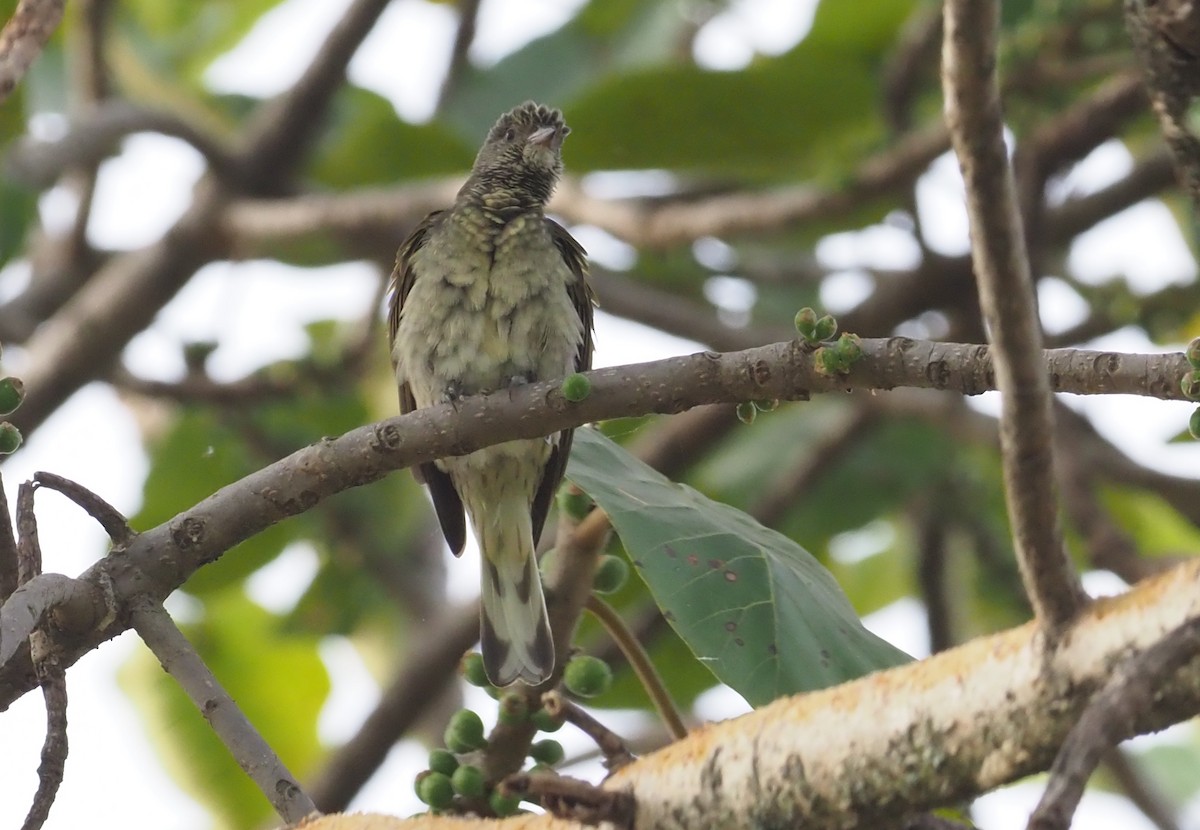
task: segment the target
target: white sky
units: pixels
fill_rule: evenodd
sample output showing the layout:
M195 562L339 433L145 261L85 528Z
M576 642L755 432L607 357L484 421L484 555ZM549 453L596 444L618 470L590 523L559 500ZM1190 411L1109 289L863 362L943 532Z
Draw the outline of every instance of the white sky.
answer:
M227 379L303 350L302 324L320 318L358 319L372 300L374 282L369 268L356 262L303 272L270 262L208 265L130 346L126 358L137 371L164 379L180 373L179 344L201 338L221 341L211 365L216 376ZM206 812L175 787L146 740L138 715L114 682L115 671L141 645L129 634L87 656L68 673L71 750L64 785L46 827L127 826L188 830L212 826ZM132 418L108 388L93 384L77 394L3 467L9 494L36 470L48 470L81 481L129 515L137 511L146 464ZM184 209L202 165L195 151L172 139L146 135L129 138L123 154L104 165L90 233L106 246L138 246L154 241ZM396 0L351 65L351 79L384 95L409 119L428 118L455 28L449 8L419 0ZM261 95L277 93L297 78L347 0L289 0L210 72L211 83L223 89ZM1082 238L1070 257L1072 271L1094 281L1126 272L1140 291L1194 277L1194 265L1161 205L1146 202ZM711 68L743 67L757 53L775 54L792 46L810 25L812 4L783 0L743 0L705 25L696 43L696 58ZM1194 472L1200 460L1194 447L1175 446L1163 453L1162 440L1184 428L1192 406L1113 398L1082 403L1104 431L1143 460L1181 472ZM34 789L44 716L38 695L28 695L0 716L1 827L19 827ZM487 64L568 19L582 0L484 0L473 57ZM824 300L832 309L851 306L864 285L854 270L873 264L910 265L916 248L896 229L874 228L825 240L818 250L822 260L846 272ZM46 569L76 575L104 552L104 537L93 523L55 494L42 492L38 508ZM322 650L336 683L320 725L322 737L333 743L350 736L379 693L351 646L332 637ZM953 158L941 159L920 184L921 218L932 245L945 254L967 250L961 184ZM697 346L600 314L597 324L597 365L615 365L694 351ZM404 741L352 807L406 815L419 809L410 782L424 762L425 749ZM251 584L252 594L268 607L287 608L316 570L314 554L296 547ZM1023 784L980 800L979 817L983 830L1021 827L1040 793L1040 784ZM875 614L869 624L913 654L927 653L922 612L914 601ZM1097 151L1063 186L1074 192L1103 185L1127 170L1130 156L1115 141ZM1150 825L1120 799L1089 793L1080 812L1079 826L1136 830ZM1079 298L1063 283L1043 290L1042 305L1048 328L1066 327L1081 310ZM714 689L696 707L702 718L731 717L747 707L735 693ZM599 260L618 263L631 253L603 235L580 229ZM475 591L476 567L456 561L453 594L466 597ZM1108 337L1104 347L1133 351L1156 349L1132 332ZM21 265L0 272L0 295L8 295L21 278ZM475 689L470 700L490 723L495 705ZM712 290L736 305L745 287L732 282ZM61 213L62 193L43 203L50 222ZM19 374L20 354L13 349L6 368ZM563 730L568 752L585 744ZM640 716L624 714L613 725L636 725ZM1135 435L1126 428L1132 416L1140 426Z

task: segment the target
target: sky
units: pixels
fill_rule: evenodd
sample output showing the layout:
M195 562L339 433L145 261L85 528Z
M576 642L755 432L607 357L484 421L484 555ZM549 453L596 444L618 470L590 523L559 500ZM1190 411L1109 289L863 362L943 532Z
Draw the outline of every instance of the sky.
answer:
M298 355L304 347L303 324L321 318L358 319L373 301L375 282L368 265L353 263L302 271L274 263L245 262L209 264L127 349L126 362L147 377L178 377L182 342L213 338L221 343L209 366L218 379L234 379L270 361ZM164 830L200 830L212 826L210 817L172 782L145 736L140 718L116 685L115 671L142 645L128 633L83 658L68 674L70 751L65 782L46 827L117 826L118 819ZM132 416L109 388L94 383L79 392L32 435L24 448L3 465L9 494L36 470L49 470L91 487L127 515L137 512L147 463ZM89 232L101 246L141 246L156 240L185 208L203 163L194 151L174 139L139 134L126 140L123 154L104 164ZM419 0L395 0L350 66L350 79L387 97L406 120L428 119L454 34L455 19L448 7ZM265 96L282 90L297 77L348 0L288 0L211 70L207 80L218 89ZM1193 262L1160 203L1146 202L1083 236L1071 255L1071 267L1090 280L1126 272L1141 291L1195 277ZM696 57L706 67L736 69L758 54L783 52L804 35L814 4L789 0L743 0L705 25L696 41ZM1191 406L1132 398L1073 401L1096 419L1099 428L1140 460L1177 472L1193 472L1200 460L1194 447L1162 451L1163 440L1185 427ZM39 696L30 694L0 716L1 828L19 827L34 789L44 716ZM821 298L832 311L848 308L864 296L863 266L910 264L916 249L897 232L876 228L826 239L817 252L822 261L844 271ZM472 58L486 65L567 20L582 0L483 0ZM106 540L93 522L56 494L41 492L37 502L46 570L75 575L104 553ZM348 642L330 637L322 652L336 682L319 727L324 740L335 744L350 735L378 698L374 682ZM953 157L945 156L920 183L921 222L935 251L957 255L967 250L961 183ZM602 314L597 318L597 366L613 365L693 352L699 347ZM420 809L408 783L424 763L425 749L403 741L352 807L407 815ZM251 594L267 608L289 608L316 569L315 553L301 548L291 550L252 581ZM1022 827L1042 788L1034 781L980 799L976 813L983 830ZM882 610L866 622L913 655L928 653L921 608L911 601ZM1062 183L1063 193L1093 190L1124 174L1131 162L1127 150L1110 141ZM1121 799L1089 792L1079 814L1079 827L1137 830L1151 826ZM1040 297L1048 330L1061 330L1083 311L1072 291L1050 283ZM747 710L744 702L730 690L713 690L696 707L700 718L726 718ZM594 228L577 231L598 260L620 262L623 246ZM734 279L712 284L710 297L734 310L752 298L752 289ZM1100 346L1127 351L1161 350L1130 330L1108 337ZM465 599L475 593L476 566L456 561L453 597ZM0 271L0 298L12 295L28 270L18 263ZM63 193L52 193L41 204L49 226L69 215ZM476 689L467 699L490 722L495 705ZM1119 584L1098 574L1088 587L1103 592L1119 591ZM19 375L22 355L16 348L5 355L5 371ZM636 726L638 715L617 715L614 726ZM569 752L586 744L562 731ZM976 405L994 412L995 396L983 396ZM720 246L709 244L700 254L720 256ZM170 610L186 617L186 604L175 601ZM595 767L580 773L599 778Z

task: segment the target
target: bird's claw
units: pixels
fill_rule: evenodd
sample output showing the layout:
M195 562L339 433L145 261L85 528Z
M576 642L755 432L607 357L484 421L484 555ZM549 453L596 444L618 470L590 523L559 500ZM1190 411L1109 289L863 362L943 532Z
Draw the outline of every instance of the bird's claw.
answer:
M463 397L463 391L461 383L455 379L446 384L443 390L442 399L444 403L449 403L457 410L458 401Z

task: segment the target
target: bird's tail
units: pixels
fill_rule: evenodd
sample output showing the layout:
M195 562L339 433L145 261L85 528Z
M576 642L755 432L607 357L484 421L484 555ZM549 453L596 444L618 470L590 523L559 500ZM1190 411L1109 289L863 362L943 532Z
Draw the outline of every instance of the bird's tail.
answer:
M484 667L490 682L497 686L506 686L518 680L534 686L547 679L554 668L555 656L550 627L534 550L531 521L527 502L511 493L475 527L481 550L482 571L481 590L482 605L481 638Z

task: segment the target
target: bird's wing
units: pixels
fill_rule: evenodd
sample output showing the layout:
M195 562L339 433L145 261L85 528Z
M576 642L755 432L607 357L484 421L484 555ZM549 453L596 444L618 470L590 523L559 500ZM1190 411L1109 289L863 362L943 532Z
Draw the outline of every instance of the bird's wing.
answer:
M466 542L466 529L462 502L449 476L431 461L414 467L414 476L427 485L445 538L451 550L456 556L461 554ZM402 309L416 277L412 256L425 244L429 232L444 212L436 211L426 217L400 246L391 279L388 307L389 343L393 351L392 358L395 362L394 346ZM401 414L407 414L417 408L409 384L404 381L398 385Z
M545 221L550 235L575 279L566 287L582 324L582 336L575 362L575 371L585 371L591 368L593 349L593 309L595 299L587 280L587 262L585 249L560 225L547 217ZM546 466L532 505L532 517L533 537L536 545L539 538L552 502L565 470L572 443L574 430L564 430L559 435L559 439Z

